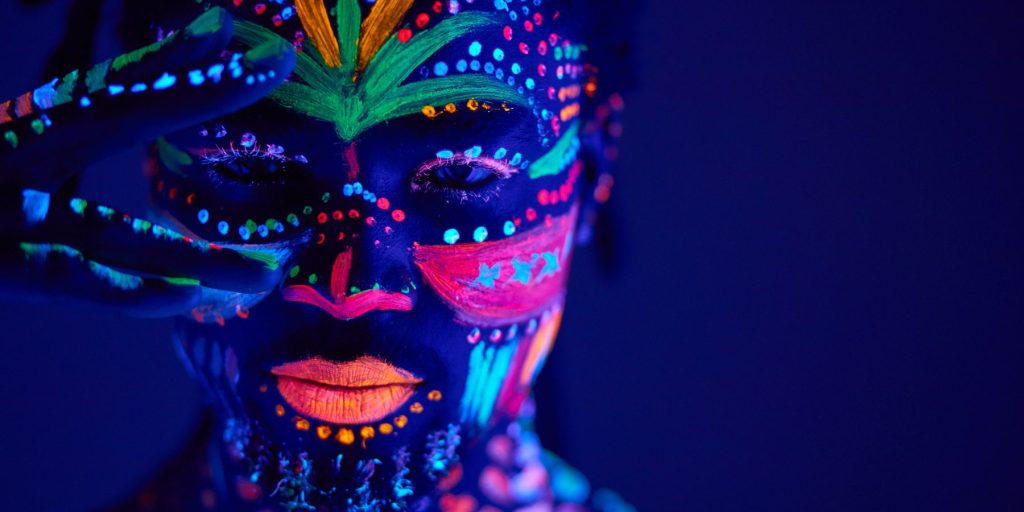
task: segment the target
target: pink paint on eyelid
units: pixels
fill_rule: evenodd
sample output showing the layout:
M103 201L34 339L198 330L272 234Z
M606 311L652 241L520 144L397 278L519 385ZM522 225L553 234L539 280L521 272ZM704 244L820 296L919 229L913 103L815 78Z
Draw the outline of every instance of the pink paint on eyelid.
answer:
M454 310L458 319L468 324L490 327L526 320L540 313L563 296L577 212L575 207L568 213L552 219L550 223L499 241L445 245L414 245L415 260L425 280L447 305Z

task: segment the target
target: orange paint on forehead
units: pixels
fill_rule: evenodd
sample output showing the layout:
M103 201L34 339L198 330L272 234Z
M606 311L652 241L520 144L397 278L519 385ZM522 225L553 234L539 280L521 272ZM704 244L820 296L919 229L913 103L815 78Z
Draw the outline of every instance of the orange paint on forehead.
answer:
M337 68L341 66L338 42L331 27L331 23L326 8L321 0L295 0L295 7L303 27L321 55L326 65L331 68Z

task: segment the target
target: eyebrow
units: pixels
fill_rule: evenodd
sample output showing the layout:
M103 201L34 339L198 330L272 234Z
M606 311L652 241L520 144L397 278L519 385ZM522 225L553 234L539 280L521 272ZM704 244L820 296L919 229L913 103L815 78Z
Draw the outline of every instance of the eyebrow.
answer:
M403 42L393 32L411 3L407 0L374 3L369 16L359 26L360 12L356 2L340 2L336 12L338 35L332 30L326 9L319 0L298 0L296 4L300 19L318 53L304 52L298 54L293 75L301 80L284 82L269 97L285 108L334 124L337 135L344 141L350 141L370 127L398 117L425 111L429 107L479 100L529 107L528 101L510 85L487 74L450 75L403 83L428 59L457 38L482 29L500 25L500 19L492 14L469 11L453 16ZM235 21L235 34L242 42L253 47L278 36L270 30L251 22ZM357 45L343 43L358 40Z

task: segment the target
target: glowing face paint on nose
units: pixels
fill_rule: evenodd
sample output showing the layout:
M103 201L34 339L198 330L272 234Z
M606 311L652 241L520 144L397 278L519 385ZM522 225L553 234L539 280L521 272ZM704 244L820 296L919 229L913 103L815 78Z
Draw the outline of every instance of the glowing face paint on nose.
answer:
M326 297L309 285L293 285L285 287L281 292L284 300L306 303L317 307L329 313L335 318L341 320L349 320L375 310L408 311L412 309L412 299L408 295L376 289L366 290L347 296L346 288L351 268L352 248L350 247L337 255L332 268L330 288L331 297Z
M424 279L455 312L458 319L468 324L484 326L497 326L525 320L540 313L563 295L577 211L574 207L569 213L547 221L541 226L499 241L445 245L414 245L415 262L422 272Z

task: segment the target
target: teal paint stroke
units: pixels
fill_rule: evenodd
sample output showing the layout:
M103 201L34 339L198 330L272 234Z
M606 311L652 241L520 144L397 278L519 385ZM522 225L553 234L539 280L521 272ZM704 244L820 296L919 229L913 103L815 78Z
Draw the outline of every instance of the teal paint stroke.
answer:
M532 163L529 167L529 175L532 180L543 176L556 175L568 168L571 163L576 160L581 144L578 136L579 122L575 121L570 125L562 136L548 152Z
M479 343L473 350L470 357L469 372L464 393L460 405L460 414L462 423L474 422L478 427L485 427L492 415L498 396L507 374L518 345L518 343L511 343L498 347L484 343Z
M89 269L95 276L105 281L112 287L124 290L136 290L142 286L143 281L141 277L118 271L96 262L85 260L81 252L71 247L61 244L46 244L20 243L19 246L25 256L26 260L34 260L38 262L45 262L52 253L82 261L86 261Z

